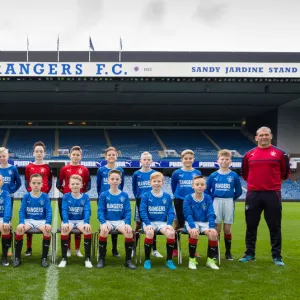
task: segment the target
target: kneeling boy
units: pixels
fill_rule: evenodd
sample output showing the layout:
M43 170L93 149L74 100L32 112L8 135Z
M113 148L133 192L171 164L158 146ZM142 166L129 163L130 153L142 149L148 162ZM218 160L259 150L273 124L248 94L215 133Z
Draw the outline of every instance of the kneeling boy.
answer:
M114 169L108 172L108 182L110 186L110 189L101 193L98 203L98 218L100 222L99 251L99 260L96 268L103 268L105 261L107 242L108 234L112 231L117 231L123 234L125 238L125 249L126 251L125 266L131 269L135 269L136 267L131 261L131 256L133 248L133 236L132 229L130 225L131 221L131 209L128 194L118 189L121 182L122 174L119 170Z
M212 200L210 196L204 193L204 191L206 188L206 182L204 176L195 176L193 180L192 186L194 190L194 193L186 196L183 204L183 208L186 228L190 236L189 241L189 251L190 255L189 262L189 269L197 269L196 265L198 264L195 259L195 254L198 241L198 238L201 233L205 234L208 238L208 256L206 265L213 269L219 269L215 262L213 258L218 255L218 234L215 228L215 224L216 214L215 216Z
M167 237L167 259L166 266L171 269L177 269L172 260L172 254L174 249L175 239L175 231L172 226L174 218L174 210L172 204L172 200L170 195L162 191L164 180L163 174L159 172L151 173L150 179L150 183L152 190L143 194L140 207L140 213L143 224L143 228L146 234L146 237L144 242L145 256L144 268L148 270L152 268L150 257L151 250L153 243L153 238L155 233L161 233Z
M77 229L83 233L84 237L85 259L85 267L92 268L92 264L90 260L91 256L91 244L92 238L90 222L91 211L90 200L89 196L85 193L81 194L80 192L83 186L82 179L81 175L72 175L70 178L69 186L71 190L71 193L67 193L63 195L62 202L62 218L63 222L61 226L61 238L62 260L58 266L58 267L62 268L67 265L67 255L68 247L69 235L73 229Z
M24 195L21 203L21 207L19 213L19 224L17 227L15 239L15 254L14 267L18 267L21 263L21 254L23 243L23 239L24 233L31 229L39 229L43 233L42 252L42 266L47 267L48 265L47 258L49 250L51 238L51 232L52 210L49 196L45 193L41 192L43 177L39 174L33 174L30 178L30 186L32 190Z

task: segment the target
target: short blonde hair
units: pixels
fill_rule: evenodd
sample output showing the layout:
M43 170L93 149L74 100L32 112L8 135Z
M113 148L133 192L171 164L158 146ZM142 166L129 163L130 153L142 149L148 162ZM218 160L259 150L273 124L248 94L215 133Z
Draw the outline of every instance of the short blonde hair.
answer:
M4 147L0 147L0 153L5 152L7 155L8 153L8 149Z
M149 156L152 160L152 155L148 152L146 151L142 153L140 159L141 159L145 156Z
M164 177L162 173L157 171L153 173L150 175L150 181L151 181L156 178L161 177L163 180L164 178Z
M218 158L220 158L222 156L232 158L232 154L230 150L226 149L223 149L219 151L218 154Z
M70 155L73 151L79 151L82 155L82 150L80 146L73 146L70 151Z
M183 158L186 154L190 154L194 156L194 151L190 149L187 149L181 152L181 158Z
M198 176L194 176L192 180L192 182L193 182L198 179L204 179L206 183L206 177L205 177L202 175L196 175Z
M70 181L71 179L80 180L78 181L82 182L82 177L80 175L74 174L70 176Z

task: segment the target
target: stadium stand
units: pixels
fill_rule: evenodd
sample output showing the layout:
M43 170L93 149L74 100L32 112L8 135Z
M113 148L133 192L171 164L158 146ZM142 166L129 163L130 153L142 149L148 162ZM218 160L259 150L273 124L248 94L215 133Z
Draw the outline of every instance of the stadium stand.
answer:
M83 151L83 160L88 159L94 158L98 158L104 153L104 149L107 148L107 143L105 139L104 133L102 129L74 129L70 130L61 129L59 132L59 149L71 149L72 146L76 145L80 146Z
M14 154L13 157L28 159L33 159L33 151L32 147L35 142L40 141L44 142L47 148L46 155L46 159L52 158L54 147L54 139L55 131L52 129L11 129L10 132L6 147L11 151L9 152Z
M6 133L6 129L0 129L0 146L2 146L4 141L4 138Z
M139 160L141 155L145 151L149 151L152 155L154 161L160 159L157 151L162 150L158 142L150 129L148 130L144 129L130 130L123 129L121 130L108 130L108 132L112 145L116 147L117 149L121 151L123 159L124 158L136 160Z
M236 150L239 154L244 155L246 152L255 147L255 144L252 142L238 130L229 130L223 129L225 130L205 130L205 133L209 135L208 136L214 140L214 141L220 148L232 150Z
M159 130L155 130L164 143L168 149L176 150L179 155L183 150L187 149L191 149L194 151L196 160L216 160L217 151L213 144L202 134L201 130Z

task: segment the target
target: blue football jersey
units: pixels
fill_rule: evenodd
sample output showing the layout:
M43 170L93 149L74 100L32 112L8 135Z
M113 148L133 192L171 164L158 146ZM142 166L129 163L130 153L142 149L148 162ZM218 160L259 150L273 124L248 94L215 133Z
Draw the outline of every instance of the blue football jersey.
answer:
M113 169L106 167L108 166L102 166L104 167L100 167L97 172L97 189L98 197L99 197L101 193L110 189L110 185L108 183L108 173ZM116 167L115 170L119 170L122 174L122 178L121 183L119 186L119 188L122 192L124 185L124 172L123 168L119 167Z
M144 193L152 190L151 186L150 185L150 175L156 171L154 170L151 169L151 170L147 172L143 172L140 170L135 171L132 177L132 190L135 198L141 198Z
M3 189L0 194L0 218L3 218L3 223L9 224L8 223L10 222L11 218L12 209L11 208L11 199L10 195L7 191L3 191Z
M48 194L42 192L38 197L33 196L32 193L27 192L29 193L25 193L22 200L20 209L19 214L19 222L20 224L24 224L24 220L26 219L41 220L46 220L46 224L50 225L52 221L52 209L50 201Z
M234 172L230 170L228 173L221 173L219 170L214 172L207 178L207 184L206 193L208 193L213 199L216 198L228 198L236 200L237 199L242 195L242 189L240 180L238 175Z
M0 175L2 175L4 182L4 186L3 184L2 189L7 191L11 194L15 193L20 187L21 185L21 179L18 171L16 167L17 166L10 165L9 164L7 168L4 168L0 167Z
M192 186L192 181L195 176L198 176L202 174L199 170L193 169L189 171L186 171L181 168L173 172L171 179L171 186L173 194L174 194L174 198L184 200L185 196L186 196L194 192Z
M69 220L84 220L85 225L90 223L91 212L90 199L88 195L86 194L81 194L79 198L73 198L72 193L68 193L63 195L62 202L62 214L63 222L67 224Z
M209 228L215 228L215 221L216 217L213 206L212 200L210 196L204 193L203 194L203 199L199 201L198 201L194 199L194 194L191 194L185 197L183 204L184 219L188 222L190 228L196 228L195 223L196 222L208 222L209 224Z
M152 193L152 191L148 191L142 196L140 208L140 214L143 221L147 226L151 224L151 222L167 222L167 224L172 226L175 215L171 197L168 193L162 192L160 196L157 196Z
M127 193L121 191L117 194L111 194L110 189L100 194L98 202L98 219L102 225L103 224L106 223L106 220L111 221L124 220L126 224L131 225L131 210L130 201Z

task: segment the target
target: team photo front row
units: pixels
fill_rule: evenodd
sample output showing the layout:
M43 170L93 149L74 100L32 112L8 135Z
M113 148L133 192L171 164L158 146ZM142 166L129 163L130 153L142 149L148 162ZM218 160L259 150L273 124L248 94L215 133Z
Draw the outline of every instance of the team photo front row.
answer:
M144 268L150 271L152 267L150 256L163 257L156 248L156 235L164 235L166 239L166 267L172 270L177 269L172 259L178 255L178 232L188 233L189 269L197 269L197 243L200 235L206 235L208 239L207 257L206 266L215 270L219 269L217 263L220 258L219 247L220 234L223 226L225 247L225 259L232 261L231 246L232 237L231 226L234 221L234 212L235 202L242 194L241 182L238 175L230 169L231 155L229 150L219 150L218 157L219 170L215 171L207 178L203 177L200 171L193 168L194 152L188 149L180 153L183 167L172 173L171 186L174 198L162 190L164 183L164 174L151 169L152 157L148 151L141 154L141 169L134 173L132 179L132 188L136 201L134 213L135 228L131 228L132 211L128 194L123 191L124 181L124 170L116 166L117 150L110 146L105 152L106 166L99 168L97 175L98 206L97 215L101 226L95 230L98 237L97 268L103 268L105 264L108 236L111 235L113 256L120 257L117 248L118 233L124 235L125 249L125 268L136 269L135 265L131 260L136 254L136 249L141 233L145 234L144 245L145 260ZM75 235L75 256L83 257L80 251L80 239L83 234L85 255L85 267L92 268L93 230L90 225L91 209L90 199L87 192L90 188L90 180L88 169L81 165L82 151L79 146L74 146L70 152L71 163L62 168L56 186L64 196L57 201L62 222L60 227L61 247L61 260L57 266L61 268L66 267L70 256L70 234L75 229L80 233ZM25 184L28 192L23 195L19 212L19 223L15 230L13 267L18 267L22 261L21 257L24 235L28 230L26 256L32 255L32 237L30 230L37 229L43 234L41 266L48 267L47 259L52 235L52 206L48 195L52 184L52 175L43 161L46 151L45 145L41 142L36 142L33 148L34 163L25 168ZM0 147L0 230L2 237L2 266L9 266L8 255L13 233L11 224L13 200L11 196L13 186L20 185L19 180L11 177L10 192L6 186L8 176L4 176L7 168L15 167L8 164L8 150ZM242 167L243 176L246 181L258 164L257 159L259 155L270 155L264 149L272 150L270 157L274 158L270 167L273 171L278 168L278 182L287 179L290 170L284 152L271 145L272 134L269 128L263 127L257 131L258 148L250 155L245 155ZM268 204L273 200L280 205L280 213L279 220L266 220L271 233L272 254L275 265L284 266L281 255L281 204L277 190L268 190ZM246 198L246 220L247 226L245 255L238 261L243 262L256 259L254 253L258 225L247 221L247 215L254 212L248 207L247 200L251 208L255 202L251 203L253 196L250 191L252 199ZM259 216L263 210L267 211L270 207L261 203ZM250 168L254 154L256 156L255 167ZM255 237L247 236L255 231ZM265 167L265 156L261 160ZM273 203L271 209L275 210Z

